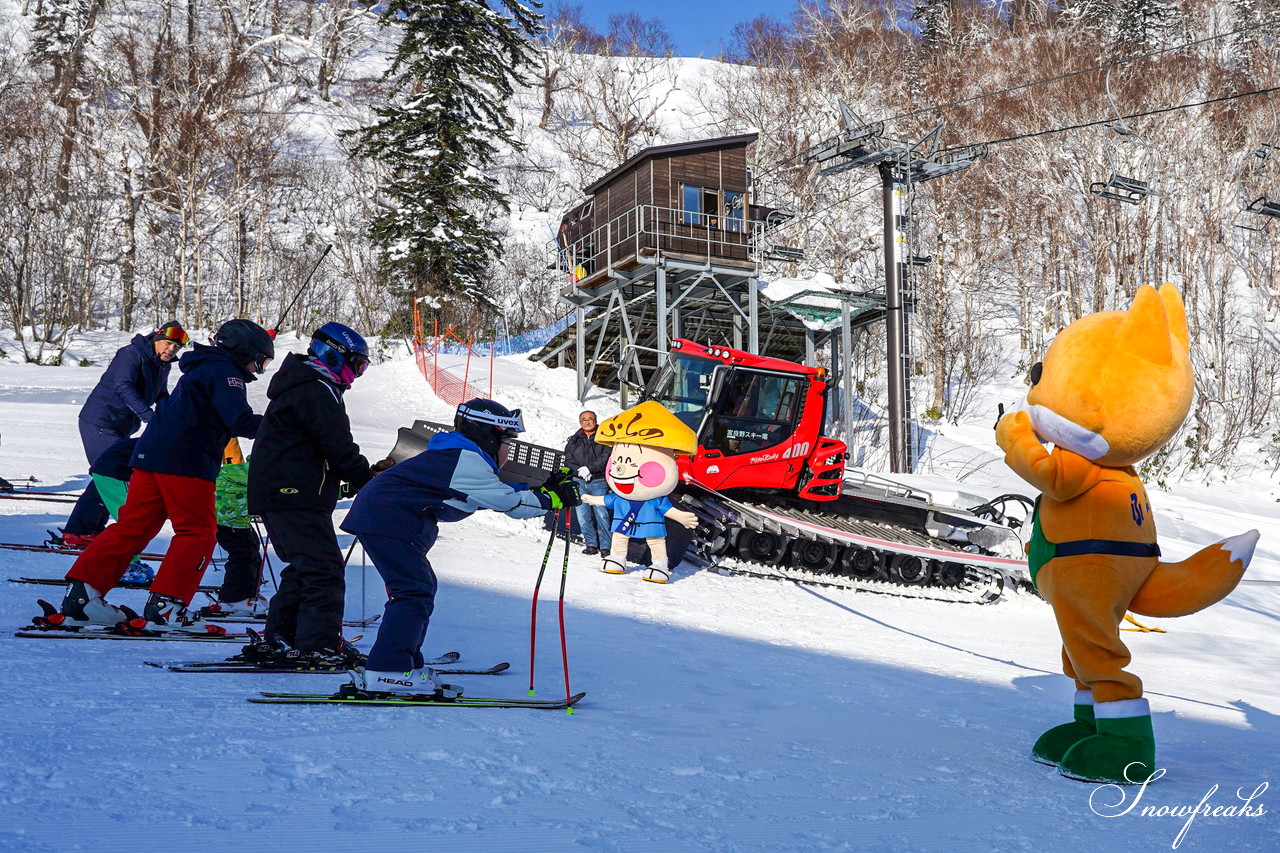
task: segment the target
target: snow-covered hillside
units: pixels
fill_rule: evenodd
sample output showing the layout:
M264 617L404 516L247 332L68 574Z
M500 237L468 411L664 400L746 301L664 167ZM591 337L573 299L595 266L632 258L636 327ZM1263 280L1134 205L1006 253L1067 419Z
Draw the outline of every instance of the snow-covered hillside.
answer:
M1067 781L1027 757L1035 736L1070 714L1070 686L1058 670L1058 639L1048 606L1028 596L986 606L939 603L683 571L666 587L602 573L573 548L564 602L572 690L588 692L577 713L481 709L258 706L244 700L258 691L335 689L337 676L176 674L145 666L145 660L218 659L236 648L185 643L63 642L12 636L58 588L0 583L0 746L0 850L132 851L140 849L377 851L1021 851L1274 850L1280 847L1280 690L1280 585L1244 585L1223 604L1189 618L1158 622L1168 634L1125 634L1152 705L1163 777L1142 793ZM513 663L505 676L458 678L472 694L523 697L528 687L530 599L547 536L539 524L482 514L445 528L431 556L442 585L426 651L460 650L466 664ZM85 482L75 414L120 338L101 335L80 345L100 366L49 368L0 360L0 476L37 475L46 488L77 491ZM1152 493L1166 555L1178 558L1217 538L1258 526L1264 534L1249 578L1280 581L1280 527L1274 482L1257 480ZM372 457L391 448L396 429L418 417L449 418L406 357L375 366L347 397L356 436ZM497 363L495 396L525 410L532 441L560 444L576 424L572 374L516 357ZM974 426L944 435L957 458L964 453L967 491L1022 490L997 461L990 434ZM561 551L557 549L542 595L535 680L540 697L564 693L556 613ZM38 542L65 518L64 505L0 501L0 541ZM357 548L348 572L348 617L378 613L385 596ZM0 551L3 576L59 576L70 557ZM1236 805L1257 790L1252 817L1188 817L1169 810ZM120 591L111 599L139 607L144 593ZM616 411L616 401L591 400L602 416ZM265 383L254 383L250 399L261 408Z

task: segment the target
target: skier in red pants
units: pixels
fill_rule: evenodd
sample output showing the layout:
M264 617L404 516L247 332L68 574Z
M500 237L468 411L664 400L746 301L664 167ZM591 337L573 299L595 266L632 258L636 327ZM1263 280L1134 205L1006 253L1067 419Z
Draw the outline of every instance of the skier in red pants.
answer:
M168 519L175 533L154 580L143 616L152 627L162 628L196 621L186 612L199 584L216 539L215 486L223 450L232 435L254 438L263 417L252 412L246 397L246 384L264 371L274 355L273 339L263 328L245 319L227 321L213 337L214 346L197 345L178 362L183 375L172 395L159 403L152 421L139 440L131 462L134 472L125 504L120 508L118 521L93 540L66 575L69 585L61 607L67 624L116 624L128 618L123 611L105 601L104 596L118 584L133 555L143 550Z

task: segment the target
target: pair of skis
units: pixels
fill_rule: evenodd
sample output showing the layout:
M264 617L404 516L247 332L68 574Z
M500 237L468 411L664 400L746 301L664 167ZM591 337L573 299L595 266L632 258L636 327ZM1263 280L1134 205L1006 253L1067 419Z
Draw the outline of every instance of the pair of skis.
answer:
M463 695L452 696L439 694L421 697L397 694L366 692L353 683L345 684L334 694L263 692L247 701L258 704L358 705L364 706L428 707L518 708L572 711L573 706L585 697L585 692L568 696L564 699L546 700L527 698L475 697ZM458 675L478 675L497 674L509 668L509 664L503 663L485 670L437 669L437 674ZM452 652L427 663L430 667L443 662L455 662L461 657L458 653Z
M66 616L49 602L42 599L37 601L43 612L32 620L32 624L14 633L21 638L131 640L158 641L178 640L200 642L247 642L251 639L248 633L229 633L224 627L207 623L189 626L158 627L142 618L128 607L121 608L126 615L126 619L115 625L68 624Z
M387 694L366 694L351 685L346 685L337 695L325 696L316 694L264 693L257 697L251 697L248 701L261 704L331 704L377 706L524 708L550 710L569 710L586 696L585 692L573 695L563 700L510 699L486 697L468 697L419 699Z
M325 674L346 673L349 668L345 666L317 664L302 668L228 660L219 662L190 661L181 663L145 662L149 666L165 669L172 672L193 673L301 674ZM510 669L510 663L502 662L487 668L477 669L455 668L443 668L435 669L436 673L442 675L498 675Z
M28 490L0 491L0 499L53 502L58 503L76 503L79 498L78 494Z
M55 554L78 556L83 553L83 549L62 545L47 543L36 545L21 543L0 543L0 548L11 550ZM154 553L148 552L137 555L142 560L163 561L165 555L161 553Z
M558 700L460 696L447 698L442 696L418 697L362 691L354 683L345 685L335 694L263 692L247 701L260 704L334 704L371 706L382 705L392 706L522 708L551 710L570 709L586 695L581 693ZM337 667L308 669L276 668L230 660L219 662L202 662L196 661L174 664L147 661L147 665L175 672L258 673L319 673L330 674L346 671ZM439 675L498 675L508 670L511 664L504 662L484 669L446 668L435 669ZM426 663L429 667L457 663L461 656L458 652L450 652Z

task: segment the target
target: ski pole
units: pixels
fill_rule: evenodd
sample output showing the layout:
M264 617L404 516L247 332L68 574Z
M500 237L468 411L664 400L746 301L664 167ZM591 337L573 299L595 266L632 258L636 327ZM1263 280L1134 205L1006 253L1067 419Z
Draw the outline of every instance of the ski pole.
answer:
M274 572L274 567L269 556L270 536L269 531L265 531L263 541L263 560L266 567L271 578L273 586L276 592L279 592L279 583Z
M536 638L537 607L540 588L558 532L559 524L559 510L554 515L551 527L551 535L549 539L535 584L532 601L530 652L530 668L529 695L535 695L534 678Z
M317 270L332 249L332 244L328 244L306 278L288 306L284 309L276 323L272 328L271 332L272 338L284 320L288 313L295 305Z
M342 575L344 579L345 586L345 575L349 562L358 542L358 538L353 538L353 541L344 558L342 569ZM361 610L361 620L365 618L364 610L363 591L363 567L362 569L362 587Z
M261 588L264 582L264 572L266 568L267 560L267 543L264 539L264 534L257 529L257 525L251 521L251 529L254 529L255 535L259 543L261 549L262 555L257 573L254 598L261 598Z
M570 690L567 655L567 648L564 617L564 603L570 547L571 533L571 515L567 507L564 515L566 522L564 527L565 545L558 604L560 636L565 687L567 701L571 700L572 694ZM572 715L574 710L571 704L566 707L566 713Z

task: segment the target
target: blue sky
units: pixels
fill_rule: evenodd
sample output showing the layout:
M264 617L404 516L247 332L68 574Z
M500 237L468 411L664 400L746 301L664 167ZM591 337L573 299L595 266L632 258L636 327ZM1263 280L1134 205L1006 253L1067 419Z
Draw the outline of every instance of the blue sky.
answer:
M559 0L565 5L580 5L587 21L603 32L610 15L633 11L645 19L657 17L663 20L677 47L678 55L689 56L704 55L713 56L728 48L731 29L737 24L765 14L785 20L795 7L794 0ZM550 9L557 0L544 0L544 9Z

